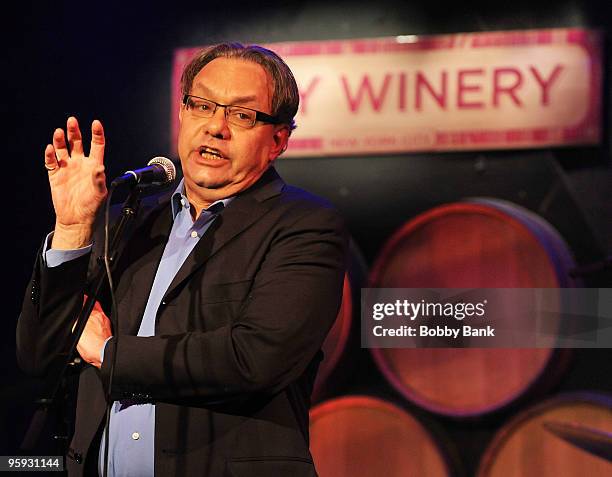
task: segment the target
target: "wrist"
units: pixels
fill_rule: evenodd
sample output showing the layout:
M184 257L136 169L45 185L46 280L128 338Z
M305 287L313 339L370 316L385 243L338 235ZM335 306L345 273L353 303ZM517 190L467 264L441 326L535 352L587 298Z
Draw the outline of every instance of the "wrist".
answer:
M86 247L92 243L93 231L93 224L76 224L66 225L56 222L51 244L51 248L55 249L66 250L76 249Z

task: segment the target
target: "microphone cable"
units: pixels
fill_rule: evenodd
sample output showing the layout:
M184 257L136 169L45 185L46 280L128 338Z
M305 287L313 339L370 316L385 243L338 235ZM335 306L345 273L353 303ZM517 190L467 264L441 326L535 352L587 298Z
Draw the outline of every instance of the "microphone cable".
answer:
M111 322L114 331L115 349L112 358L107 395L107 403L105 419L104 442L104 456L103 477L108 477L108 471L109 443L110 427L110 419L112 410L113 402L111 398L113 379L118 349L119 338L118 321L118 310L116 300L113 280L110 266L109 249L109 230L111 198L116 186L111 184L105 206L104 237L104 249L103 258L108 282L111 301Z

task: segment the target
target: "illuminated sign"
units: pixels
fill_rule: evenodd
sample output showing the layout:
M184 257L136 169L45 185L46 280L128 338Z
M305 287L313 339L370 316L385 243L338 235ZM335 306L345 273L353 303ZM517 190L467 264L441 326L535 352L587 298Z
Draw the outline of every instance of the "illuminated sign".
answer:
M294 73L300 89L300 109L296 119L298 127L292 135L286 156L319 156L434 151L501 149L598 144L601 134L601 36L597 31L570 28L425 36L408 35L389 38L279 43L264 45L282 55ZM177 138L179 97L178 82L182 68L200 48L179 49L174 57L173 137Z

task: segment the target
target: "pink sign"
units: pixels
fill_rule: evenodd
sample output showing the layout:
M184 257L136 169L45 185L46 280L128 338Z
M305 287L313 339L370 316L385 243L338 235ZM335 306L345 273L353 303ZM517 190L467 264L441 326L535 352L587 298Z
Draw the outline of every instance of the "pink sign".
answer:
M300 89L300 109L296 118L297 126L285 155L297 157L456 150L504 149L596 144L601 138L601 35L596 31L573 28L423 36L406 35L388 38L280 43L264 45L282 55L294 73ZM182 68L200 48L176 50L173 73L173 138L176 145L180 102L179 81Z

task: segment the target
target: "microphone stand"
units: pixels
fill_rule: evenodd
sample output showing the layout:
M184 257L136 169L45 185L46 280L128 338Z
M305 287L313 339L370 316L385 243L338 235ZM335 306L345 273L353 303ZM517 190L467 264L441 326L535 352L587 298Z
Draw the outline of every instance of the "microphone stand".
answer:
M53 436L54 441L59 442L62 457L67 454L68 446L68 437L67 420L62 415L62 404L59 400L67 394L66 383L68 372L74 365L73 361L76 356L76 348L98 296L106 279L106 272L103 257L98 257L95 278L86 300L78 316L76 325L70 339L70 344L61 368L47 383L46 387L51 389L43 394L43 397L35 401L37 408L20 448L21 452L30 453L35 449L40 440L42 432L49 424L49 418L55 410L58 421L56 425L57 431ZM109 243L109 261L112 267L116 258L117 248L128 223L134 219L138 211L140 204L141 187L137 186L132 188L122 207L122 212L113 231L112 238ZM118 330L116 323L112 323L115 330Z

